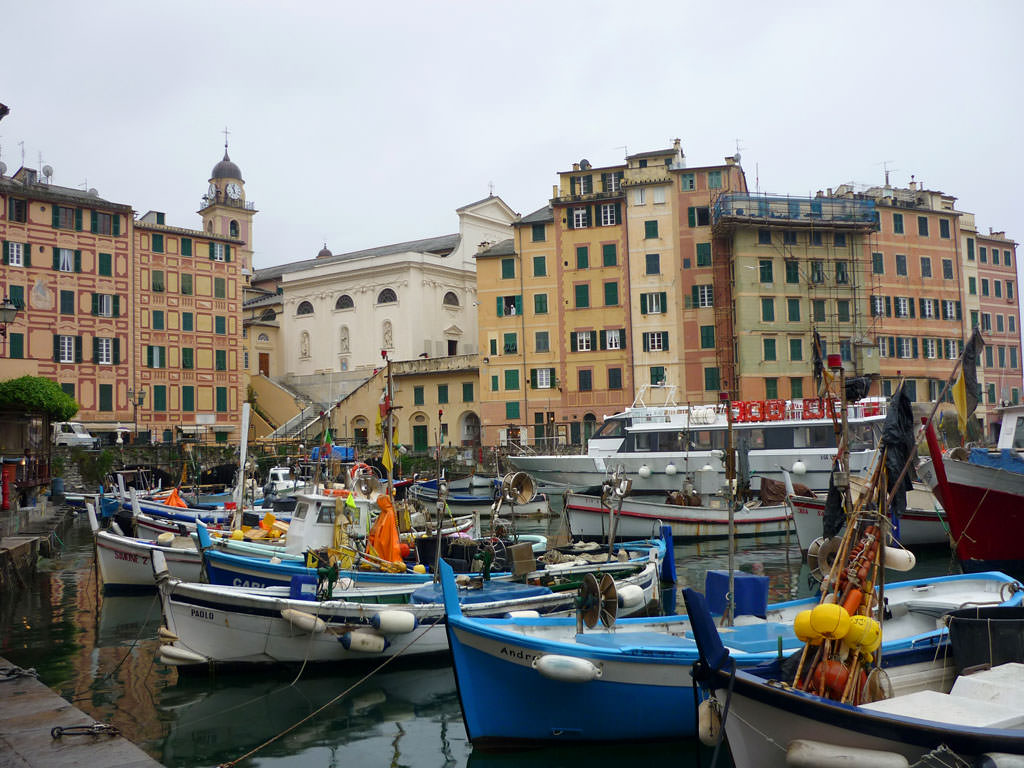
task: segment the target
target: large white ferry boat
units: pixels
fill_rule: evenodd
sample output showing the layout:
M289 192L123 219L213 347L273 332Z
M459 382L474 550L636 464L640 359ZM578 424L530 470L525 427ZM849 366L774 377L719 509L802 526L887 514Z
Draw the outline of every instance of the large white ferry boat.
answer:
M643 386L629 409L606 418L589 441L585 455L511 455L506 458L515 469L529 473L538 482L566 485L576 489L597 487L618 468L632 480L632 493L674 491L695 480L695 473L708 467L719 472L721 485L725 484L725 452L728 442L729 421L725 403L706 405L680 405L675 402L675 386ZM783 482L782 469L793 471L797 481L818 492L827 490L837 448L837 425L841 417L841 402L825 398L805 398L793 400L731 401L732 426L739 478L749 478L750 490L758 491L763 477ZM847 407L851 475L862 474L872 464L886 411L885 398L865 398ZM647 404L653 398L663 401L660 405Z

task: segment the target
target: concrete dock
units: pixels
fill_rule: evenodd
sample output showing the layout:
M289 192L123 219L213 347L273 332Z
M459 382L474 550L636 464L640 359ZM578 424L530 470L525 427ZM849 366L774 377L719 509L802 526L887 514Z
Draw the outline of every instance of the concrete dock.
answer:
M95 722L92 718L66 701L33 676L28 675L0 657L0 768L61 768L103 766L107 768L162 768L160 764L121 735L63 733L58 739L53 736L53 728L69 729L78 726L92 726Z

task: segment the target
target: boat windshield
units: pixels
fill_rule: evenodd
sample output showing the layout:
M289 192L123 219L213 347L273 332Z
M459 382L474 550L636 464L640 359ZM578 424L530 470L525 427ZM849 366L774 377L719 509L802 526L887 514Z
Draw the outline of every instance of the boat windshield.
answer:
M835 448L838 443L834 427L828 423L810 426L798 426L782 425L775 427L760 427L737 430L738 438L748 450L778 450L808 448L824 449ZM856 451L873 449L880 437L880 423L852 423L847 426L850 442L850 450Z
M606 419L592 436L591 439L608 438L620 438L625 436L628 424L628 420L621 418Z

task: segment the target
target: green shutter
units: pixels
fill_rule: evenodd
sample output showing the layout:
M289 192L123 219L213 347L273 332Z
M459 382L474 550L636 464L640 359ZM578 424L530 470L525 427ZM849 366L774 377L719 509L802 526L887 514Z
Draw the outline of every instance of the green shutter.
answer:
M24 335L20 333L11 333L9 336L9 356L13 359L24 359Z
M915 318L915 303L911 296L908 300L909 312L911 318Z
M210 241L209 246L209 259L214 261L215 257L215 252L214 243Z
M695 308L699 307L699 287L695 284L692 288L692 307Z
M669 336L668 332L661 332L662 340L662 351L669 351Z
M9 250L8 241L4 240L3 242L2 257L2 261L5 266L9 263Z
M98 215L97 211L93 210L90 213L90 232L94 234L98 232Z
M688 207L688 227L696 227L696 216L695 207Z
M887 337L889 357L895 357L895 338L891 336Z
M514 301L517 315L522 315L523 312L522 297L521 295L516 295Z
M892 316L892 304L890 295L884 297L885 311L885 316L890 317Z
M115 337L113 340L113 365L119 365L121 361L120 354L120 339Z
M592 350L597 349L597 331L591 331L590 334L591 348Z
M642 344L644 352L650 351L649 348L650 347L648 333L643 333L642 338L643 344Z
M114 236L120 236L120 216L116 214L112 214L112 222L113 226L112 230Z
M576 177L570 177L570 195L576 195Z
M918 358L918 340L915 336L911 338L912 354L912 358Z
M648 307L647 294L640 294L640 314L648 314Z
M618 224L622 224L621 209L621 204L617 202L614 204L615 216L615 222Z
M95 316L99 314L99 300L100 302L99 294L95 293L91 293L91 314Z
M75 337L75 362L80 364L83 360L82 347L82 337L79 335Z
M230 263L231 259L231 247L229 244L225 244L225 261Z
M25 268L31 267L31 243L25 243L24 246L24 259L23 259Z
M82 231L83 225L82 209L76 208L74 212L75 231Z
M120 317L120 312L119 295L115 294L112 299L113 317Z
M565 210L567 227L569 229L574 229L574 225L573 212L571 208L567 207Z
M922 318L926 317L926 312L925 307L926 301L930 301L923 298L919 299L919 313Z
M624 328L618 330L619 335L620 349L625 350L627 346L627 337Z
M82 271L81 262L81 250L74 250L74 272L79 273Z
M53 359L56 363L60 361L60 336L56 334L53 337Z
M667 292L659 292L660 301L663 308L662 312L667 314Z
M496 313L498 317L503 316L503 298L499 296L496 299Z
M955 314L956 320L962 320L962 310L960 301L955 301Z
M55 247L53 249L53 270L60 270L60 255L59 248Z
M530 385L531 389L537 389L537 369L530 369Z
M607 334L606 330L601 330L599 333L599 349L603 350L607 349Z
M95 364L99 362L99 338L94 336L92 342L93 340L93 353L92 362Z
M147 345L146 349L147 363L147 367L153 368L153 345Z
M573 352L579 351L578 350L577 336L575 332L570 332L570 350Z
M52 218L52 224L53 228L59 228L59 207L54 205L55 206L51 206Z

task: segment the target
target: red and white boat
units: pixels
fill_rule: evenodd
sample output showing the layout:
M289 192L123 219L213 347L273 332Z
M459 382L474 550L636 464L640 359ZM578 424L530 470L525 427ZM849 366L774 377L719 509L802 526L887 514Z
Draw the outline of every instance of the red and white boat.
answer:
M1013 573L1024 570L1024 464L1016 452L1024 447L1024 406L1004 409L997 449L1001 454L997 457L984 450L981 456L991 456L991 463L978 463L979 456L954 457L950 454L943 455L933 428L929 424L926 434L931 460L923 462L918 473L936 495L946 512L955 554L965 572L1001 570ZM1017 436L1018 424L1021 428L1021 436Z

